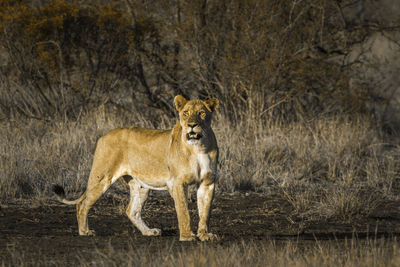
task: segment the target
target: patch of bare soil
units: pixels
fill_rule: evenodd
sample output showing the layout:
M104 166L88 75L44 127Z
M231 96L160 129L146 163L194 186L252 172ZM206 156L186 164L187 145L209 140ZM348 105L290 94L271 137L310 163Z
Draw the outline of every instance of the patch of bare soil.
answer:
M178 241L178 225L172 199L168 195L154 193L149 198L143 212L143 218L149 226L163 229L161 237L144 237L133 226L124 213L124 205L108 197L103 198L96 203L89 213L89 226L97 232L95 237L82 237L78 235L75 207L57 204L50 204L34 207L30 205L15 204L1 205L0 210L0 264L10 262L10 258L14 257L13 262L18 255L31 261L26 264L34 265L37 259L55 259L66 264L76 263L77 258L72 255L89 255L96 249L101 250L111 246L118 250L136 246L140 247L147 246L151 249L156 250L174 242ZM271 195L251 193L243 194L218 194L215 198L210 224L211 231L219 236L220 240L214 243L225 245L242 240L257 240L270 239L283 240L287 239L306 240L337 239L350 238L355 235L360 238L385 235L391 236L400 234L400 217L397 211L398 202L384 207L376 215L358 222L349 223L327 220L315 220L311 218L300 218L295 216L291 207L279 194ZM192 221L192 229L196 232L198 219L195 202L189 204Z

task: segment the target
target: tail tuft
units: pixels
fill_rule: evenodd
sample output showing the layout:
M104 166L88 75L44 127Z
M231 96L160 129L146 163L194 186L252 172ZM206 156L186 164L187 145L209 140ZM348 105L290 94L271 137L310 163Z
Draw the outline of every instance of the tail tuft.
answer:
M79 198L75 200L67 200L66 197L65 192L62 186L58 185L54 185L52 189L56 196L58 200L59 201L65 204L69 205L73 205L79 203L85 196L85 194L84 194Z
M63 187L59 185L54 185L53 188L52 187L54 193L60 198L64 199L66 196L65 197L65 192Z

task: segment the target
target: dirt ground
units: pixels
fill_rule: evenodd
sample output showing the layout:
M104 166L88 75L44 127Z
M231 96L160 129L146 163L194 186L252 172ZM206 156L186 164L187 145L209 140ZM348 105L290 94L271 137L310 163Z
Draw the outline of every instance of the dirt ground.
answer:
M177 220L171 197L164 194L151 194L143 212L143 217L149 226L162 229L162 237L144 237L132 225L124 212L125 204L110 197L105 197L99 200L91 210L89 214L89 226L97 232L95 237L82 237L78 236L75 207L55 203L49 203L44 205L15 203L0 205L0 261L7 264L16 253L31 261L34 266L36 258L55 258L66 263L73 261L70 255L89 255L95 249L101 249L111 245L116 249L123 249L133 245L143 246L149 243L154 250L178 240ZM400 234L400 214L389 206L382 208L377 214L359 222L318 221L294 216L291 206L278 194L236 193L238 194L216 194L210 224L211 231L221 237L217 243L222 245L245 239L258 240L266 239L283 240L287 239L318 240L351 238L355 235L360 238L371 236L384 235L396 236ZM192 221L192 230L196 231L198 219L196 212L196 203L192 201L189 205ZM385 208L390 212L381 212ZM391 206L399 206L397 202Z

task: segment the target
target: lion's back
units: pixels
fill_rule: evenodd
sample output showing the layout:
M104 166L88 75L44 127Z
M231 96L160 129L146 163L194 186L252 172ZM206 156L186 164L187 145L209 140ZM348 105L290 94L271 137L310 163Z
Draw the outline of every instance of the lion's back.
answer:
M99 139L98 144L102 143L107 146L113 149L120 149L127 152L131 151L135 151L137 153L154 154L154 156L166 156L167 151L168 149L171 132L171 130L167 130L149 129L131 126L131 127L118 128L111 131Z

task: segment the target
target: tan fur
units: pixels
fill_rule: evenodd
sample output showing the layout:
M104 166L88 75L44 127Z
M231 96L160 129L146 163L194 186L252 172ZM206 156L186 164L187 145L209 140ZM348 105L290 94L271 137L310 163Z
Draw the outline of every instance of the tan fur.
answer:
M79 230L79 235L92 235L93 231L89 230L87 220L88 211L98 198L117 180L122 177L128 182L130 189L130 201L126 213L134 225L145 235L160 235L161 231L157 229L151 229L141 220L141 210L147 198L149 189L158 190L168 190L174 200L178 221L181 242L195 240L195 236L191 230L185 190L186 186L194 183L198 184L197 199L199 218L197 237L202 241L214 239L215 235L209 232L208 223L216 179L218 155L218 148L215 136L211 128L211 120L212 114L218 106L218 99L200 100L187 100L179 95L174 98L175 105L179 113L179 121L171 130L155 130L132 127L115 129L99 139L97 145L86 191L78 200L69 201L60 196L60 200L67 204L76 204Z

